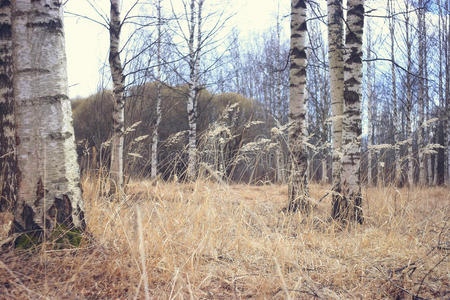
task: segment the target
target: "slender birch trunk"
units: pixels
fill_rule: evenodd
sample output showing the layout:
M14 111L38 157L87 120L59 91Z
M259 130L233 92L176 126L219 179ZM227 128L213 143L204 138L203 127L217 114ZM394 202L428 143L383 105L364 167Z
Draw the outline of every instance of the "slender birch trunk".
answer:
M439 11L438 26L438 37L439 67L438 84L439 106L441 112L444 107L444 100L443 95L444 97L443 80L443 63L444 65L443 56L442 29L444 23L442 19L443 16L442 11L442 5L441 0L438 0ZM438 182L438 160L440 149L438 149L438 153L434 155L435 159L434 160L434 168L433 185L437 186ZM438 134L439 128L442 124L442 114L438 114L439 121L436 125L436 133L434 136L434 144L439 142Z
M362 200L360 180L361 132L361 105L362 83L362 40L364 25L364 0L348 0L347 27L345 46L346 51L344 58L345 63L344 78L344 117L342 138L344 154L342 160L342 193L343 197L340 203L337 215L337 218L343 221L355 221L359 223L363 223L362 206Z
M324 153L324 157L323 157L321 162L322 164L322 180L321 180L323 184L326 184L328 181L328 177L327 160L326 153Z
M5 1L0 7L0 67L0 212L13 212L17 201L19 178L17 162L16 141L16 131L13 86L12 36L11 27L11 2Z
M341 160L342 154L342 129L344 86L344 71L343 40L344 31L343 22L343 0L327 0L328 10L328 39L329 43L328 52L330 75L331 103L332 115L332 145L333 149L332 154L332 188L333 192L332 201L332 218L337 217L338 209L341 198L341 180L342 164Z
M197 154L197 119L198 117L197 104L199 92L199 72L202 37L201 30L202 17L201 13L204 0L198 0L197 22L195 25L195 0L191 0L190 10L191 8L189 35L188 45L189 51L189 57L190 79L188 85L189 89L189 93L187 105L188 123L189 127L188 134L188 157L187 178L192 181L196 176ZM195 31L196 25L197 25L197 47L194 49Z
M308 163L306 150L303 144L304 140L304 136L306 111L305 103L306 99L306 65L307 61L305 43L306 45L306 32L307 28L306 19L306 4L305 0L291 0L291 36L290 40L291 44L290 53L291 60L290 69L290 83L289 120L288 139L290 150L290 162L291 160L290 178L288 186L289 202L288 211L293 212L299 210L303 213L308 214L312 208L309 199L307 181L308 183L307 167Z
M123 157L124 135L124 107L125 103L124 98L124 79L122 65L120 58L120 34L121 30L120 11L121 0L110 0L110 27L109 31L110 35L110 45L109 62L113 83L113 96L114 100L113 113L113 134L111 142L111 160L110 171L112 180L118 190L122 190L123 184ZM111 191L115 191L113 187Z
M156 116L156 121L153 130L152 138L151 155L151 178L156 178L157 174L158 162L158 148L159 136L158 132L161 121L161 29L162 25L161 10L161 4L162 0L158 0L156 10L157 8L157 31L158 35L157 40L157 83Z
M424 15L424 43L425 47L424 54L424 66L425 88L425 95L426 117L427 122L431 117L430 101L429 90L429 84L428 77L429 79L428 66L427 43L427 37L425 19ZM428 153L426 156L427 164L426 163L427 169L427 177L426 181L429 185L433 185L432 174L432 154ZM434 126L427 126L427 143L432 143L433 129Z
M18 139L17 151L18 155L18 171L21 176L19 186L18 200L15 211L15 220L19 231L24 231L41 236L43 229L50 233L57 225L84 230L85 226L83 202L80 189L80 176L75 149L72 122L71 104L67 94L68 90L63 22L63 9L61 1L39 1L18 0L12 1L13 13L12 25L14 68L14 93L16 112L16 124Z
M438 167L437 169L438 161L438 154L437 152L434 156L433 177L432 185L436 186L438 183ZM435 145L438 141L437 137L438 135L438 130L439 126L437 124L436 129L436 133L433 137L433 143L435 143Z
M373 73L371 58L372 45L371 42L371 30L368 26L368 32L366 41L367 43L367 60L368 58L367 67L367 73L366 77L367 83L367 99L368 121L368 138L367 136L368 144L368 161L367 182L368 186L373 186L372 168L373 170L372 161L373 160L371 147L373 144L373 137L374 139L373 130L373 123L372 125L373 119L372 109L373 103L373 87L372 83L373 77L372 71Z
M277 107L277 120L279 125L283 124L282 97L282 84L281 82L282 72L278 70L276 73L276 91ZM280 63L281 51L280 47L281 39L281 27L279 17L279 9L280 3L278 0L278 7L276 25L276 34L277 38L276 43L276 68L279 69L281 68L281 61ZM275 155L276 163L276 183L283 183L283 169L284 167L282 161L282 155L281 151L282 151L281 147L277 147Z
M276 74L276 87L277 111L277 119L281 126L282 122L283 115L282 110L282 85L281 81L282 73L281 71L277 70ZM281 54L280 44L281 42L281 27L279 17L279 10L280 2L278 1L277 21L276 26L276 33L277 37L276 46L276 67L277 69L281 69L282 68L280 60Z
M389 26L391 45L390 53L391 57L391 67L392 89L393 120L394 130L394 156L395 166L394 185L396 186L400 184L401 182L402 167L400 155L400 147L398 144L400 139L399 134L399 127L400 129L399 121L397 99L397 85L396 81L395 60L395 25L394 21L393 16L395 12L392 0L388 0L388 8L390 16L389 19Z
M382 161L377 160L377 164L378 168L377 169L377 186L379 187L383 187L385 183L384 182L384 176L385 172L384 167L385 167L385 163ZM379 158L383 157L382 156L380 151L380 153Z
M407 1L406 4L405 28L406 36L407 60L406 88L407 90L406 109L406 131L408 139L407 148L408 167L407 178L409 187L412 187L414 184L414 156L412 144L413 144L413 135L411 127L412 107L412 80L411 76L412 66L412 42L410 38L410 26L409 24L410 18L408 10L409 10L409 5Z
M419 65L419 85L418 108L418 115L419 115L417 132L418 136L418 150L419 172L419 185L426 185L425 161L424 158L424 130L423 126L424 120L424 102L425 98L424 63L425 50L424 45L425 26L424 21L425 13L423 7L423 1L419 0L419 8L417 12L418 21L419 39L418 59Z
M445 27L444 36L444 41L446 41L444 44L445 66L445 102L442 107L445 107L445 117L443 126L444 128L444 138L445 162L445 182L447 186L450 186L450 53L449 55L450 49L450 17L448 13L450 6L449 1L445 1L446 3L445 11L447 12L445 18L444 29Z

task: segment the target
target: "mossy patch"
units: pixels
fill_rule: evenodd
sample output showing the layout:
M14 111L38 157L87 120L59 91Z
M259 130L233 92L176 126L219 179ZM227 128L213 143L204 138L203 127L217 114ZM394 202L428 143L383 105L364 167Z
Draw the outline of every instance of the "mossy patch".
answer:
M83 232L78 229L70 229L65 226L61 224L57 224L46 240L44 241L54 249L60 249L75 248L80 247L83 240ZM30 233L24 233L17 237L15 241L15 248L20 249L32 249L37 247L41 245L43 241L43 233L41 230L40 232Z

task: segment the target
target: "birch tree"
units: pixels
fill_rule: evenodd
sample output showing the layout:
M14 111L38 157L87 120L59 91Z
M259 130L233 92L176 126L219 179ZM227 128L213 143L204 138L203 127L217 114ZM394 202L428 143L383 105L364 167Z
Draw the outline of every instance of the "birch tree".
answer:
M45 229L50 233L58 224L70 228L85 229L83 202L80 189L79 169L74 145L71 106L67 93L68 88L67 81L65 48L63 22L63 9L61 1L40 1L16 0L12 2L13 15L12 22L14 77L14 93L16 112L16 125L19 142L17 146L19 183L18 197L14 215L18 230L36 234Z
M363 223L362 206L362 200L360 180L361 132L361 105L362 83L362 40L364 24L364 0L348 0L347 27L345 42L345 53L344 60L345 64L344 75L344 117L342 138L343 146L341 194L342 192L342 197L338 203L338 207L334 216L339 219L345 221L356 221L359 223Z
M368 130L367 143L368 147L367 154L367 182L368 186L372 186L373 184L372 170L373 168L372 164L373 158L372 156L373 152L371 148L374 143L374 121L373 114L374 96L374 85L373 87L374 79L374 68L372 60L371 62L372 42L372 38L371 29L368 25L366 38L367 56L366 56L368 61L366 66L367 66L366 80L367 84L367 101L368 123Z
M408 184L411 188L414 183L414 157L412 143L413 145L413 135L411 125L411 121L413 105L412 84L412 41L410 27L409 1L405 1L406 8L405 9L405 37L407 56L407 63L406 86L406 126L407 140L408 138L407 149L408 169L407 178Z
M159 137L158 132L161 121L161 62L162 64L161 55L161 45L162 31L162 27L161 6L162 0L157 0L156 4L157 16L157 43L156 41L157 58L156 83L157 87L156 104L156 119L152 134L151 157L151 177L154 178L157 176L158 164L158 145Z
M418 127L417 131L418 137L417 141L418 147L419 176L419 185L426 185L426 174L425 170L424 149L425 145L424 140L424 115L425 87L425 73L424 69L425 63L425 43L426 39L425 18L425 12L423 0L419 0L418 4L419 8L417 10L417 24L419 37L418 46L418 57L419 79L418 111Z
M199 91L199 70L201 53L202 33L201 23L202 21L202 9L204 0L199 0L196 10L195 0L191 0L190 9L189 38L188 42L189 54L189 65L190 73L188 85L189 93L187 104L188 123L189 127L188 134L188 157L187 178L192 179L195 177L197 160L197 129L198 107L197 103ZM195 31L197 25L197 44L195 48ZM197 21L196 23L195 16L197 13Z
M113 109L113 135L111 141L111 159L110 172L113 183L121 191L123 184L123 157L124 135L124 107L125 103L124 98L124 84L125 78L123 74L123 70L120 55L120 36L122 24L120 18L120 0L110 0L110 18L109 31L110 37L109 62L113 83L114 108Z
M399 121L397 99L397 81L395 65L395 29L394 14L395 14L393 2L392 0L388 0L387 3L389 15L390 47L391 68L392 90L393 121L394 129L394 155L395 167L394 184L397 185L401 182L401 175L402 167L400 153L400 147L398 144L400 140L399 133Z
M450 17L448 12L450 11L450 5L449 1L444 1L445 5L443 10L446 12L444 18L444 28L442 33L443 45L443 51L444 55L443 59L445 64L445 92L443 101L442 106L444 109L443 115L444 114L443 126L444 130L444 147L445 153L444 162L445 168L444 172L445 182L447 186L450 186L450 53Z
M288 138L290 150L290 158L291 162L290 177L288 187L289 202L288 211L293 212L299 210L304 213L309 213L311 209L311 205L308 198L307 173L307 154L303 144L304 140L304 131L306 111L305 105L306 69L307 60L305 47L307 30L306 17L306 4L305 0L291 0L291 37L290 66L290 90L289 113L289 123Z
M328 55L329 61L331 97L332 121L332 145L333 149L332 156L332 188L333 192L332 199L332 217L336 218L339 212L339 208L341 189L341 177L342 167L341 163L342 145L342 129L344 86L344 70L343 39L344 32L343 23L343 0L328 0L328 32L329 50Z
M18 180L17 164L16 141L16 135L14 111L13 85L12 44L11 19L11 2L5 1L0 7L0 105L0 212L8 212L12 213L17 200Z

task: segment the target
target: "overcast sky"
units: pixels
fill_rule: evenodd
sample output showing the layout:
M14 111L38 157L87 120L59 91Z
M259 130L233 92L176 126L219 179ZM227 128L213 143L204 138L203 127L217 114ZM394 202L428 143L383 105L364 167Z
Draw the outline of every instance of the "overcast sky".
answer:
M68 65L69 93L71 98L88 96L96 91L101 84L101 72L110 72L107 63L107 59L109 44L109 34L104 27L86 19L66 14L65 19L66 48ZM219 5L227 3L225 9L227 14L233 15L226 30L239 29L241 39L246 39L255 34L262 33L275 24L278 7L278 0L205 0L209 3ZM97 20L101 20L86 0L70 0L66 3L65 11L90 17ZM90 0L95 7L108 18L109 15L109 0ZM289 10L290 0L280 0L280 14L287 14ZM125 12L135 0L123 0L121 11ZM164 0L165 5L170 9L170 0ZM171 0L175 5L181 0ZM140 1L148 3L154 1L148 0ZM287 17L284 22L289 22Z

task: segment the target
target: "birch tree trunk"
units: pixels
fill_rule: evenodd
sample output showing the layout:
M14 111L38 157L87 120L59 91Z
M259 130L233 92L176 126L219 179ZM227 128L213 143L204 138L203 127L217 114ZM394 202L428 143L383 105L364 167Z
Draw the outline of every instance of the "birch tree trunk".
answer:
M306 111L305 105L306 97L306 65L307 61L305 44L307 27L306 20L306 5L305 0L291 0L291 35L290 40L291 44L290 57L291 61L290 66L290 83L289 120L288 139L290 150L290 177L288 187L289 202L288 211L293 212L299 210L303 213L308 214L311 209L308 192L307 179L307 159L306 150L303 144L304 140L304 136Z
M362 201L360 180L361 132L361 103L362 81L362 40L364 25L364 0L348 0L347 27L345 46L346 51L344 58L345 63L344 78L344 117L342 138L343 140L342 177L342 192L343 198L341 199L336 217L341 220L346 222L355 221L359 223L363 223L362 206Z
M189 128L188 131L188 156L187 179L192 180L196 177L197 155L197 117L198 119L197 103L199 91L199 73L200 53L202 40L201 29L202 17L201 13L204 0L198 0L197 23L195 25L195 0L191 0L190 10L189 38L188 42L189 54L189 59L190 77L188 85L189 89L189 93L187 105L188 123ZM197 24L197 46L196 49L194 43L195 37L195 30Z
M414 183L414 157L412 143L413 145L413 136L411 128L412 105L412 80L411 76L412 66L412 42L410 38L410 30L409 19L410 21L409 12L409 5L406 1L405 26L406 37L407 57L407 63L406 86L407 92L406 107L406 131L408 139L407 147L408 169L407 178L409 187L412 187Z
M419 115L417 132L418 136L418 150L419 172L419 185L426 185L425 161L424 158L424 130L423 126L424 120L424 101L425 97L424 62L425 51L424 44L425 26L424 22L425 14L423 6L424 4L422 0L419 0L418 4L419 8L417 12L418 23L419 39L418 60L419 64L419 85L418 108L418 113Z
M18 139L18 171L21 176L19 186L18 200L15 211L15 220L19 231L26 231L40 235L45 228L49 234L58 224L70 228L74 227L83 230L85 227L83 201L81 197L79 171L75 149L72 122L71 104L67 94L68 87L67 81L62 2L58 1L43 1L17 0L12 2L13 10L12 28L14 67L14 95L16 106L16 124Z
M157 174L158 162L158 147L159 137L158 133L161 120L161 29L162 25L161 10L161 4L162 0L158 0L156 10L157 8L157 35L158 33L157 42L157 88L156 111L156 121L153 130L152 138L151 155L151 178L156 178Z
M445 156L445 179L446 185L450 187L450 53L449 55L450 49L450 17L448 13L450 6L449 1L445 1L446 4L445 9L446 13L444 27L445 25L444 37L444 41L445 69L445 103L443 103L443 107L445 107L445 111L444 130L444 147L446 155Z
M322 184L326 184L328 181L328 177L327 160L326 153L324 153L324 156L321 161L322 171L322 179L321 177Z
M332 141L333 145L332 158L332 218L337 217L338 209L341 198L341 178L342 166L341 162L342 150L342 129L344 86L344 69L343 46L343 36L344 32L343 21L343 0L327 0L328 8L328 37L329 45L328 49L331 97L332 121Z
M19 185L16 145L16 131L13 86L13 75L11 17L11 2L5 1L0 7L0 106L0 212L13 212L17 201L18 183Z
M395 51L394 53L395 45L395 25L393 17L394 13L394 9L393 5L392 0L388 0L388 8L390 16L389 19L389 25L391 44L391 67L392 89L393 113L394 135L394 144L395 166L394 185L396 186L400 184L401 182L402 167L400 155L399 136L399 121L397 99L397 93L395 63Z
M124 79L122 65L120 58L120 34L121 30L120 11L120 0L110 0L110 22L109 26L110 40L110 45L109 62L113 83L113 96L114 100L113 113L113 135L111 141L111 161L110 170L112 182L118 190L122 190L123 184L123 157L124 135ZM112 191L114 191L114 187L112 187Z
M371 30L368 26L368 32L366 41L367 45L367 60L368 58L367 67L367 73L366 77L367 83L367 93L368 127L368 138L367 136L368 146L367 155L368 159L367 182L368 186L373 186L372 168L373 170L372 161L373 160L371 147L373 144L373 137L374 139L373 130L373 116L372 112L373 100L373 87L372 83L373 77L373 68L371 60L372 43L371 40Z

